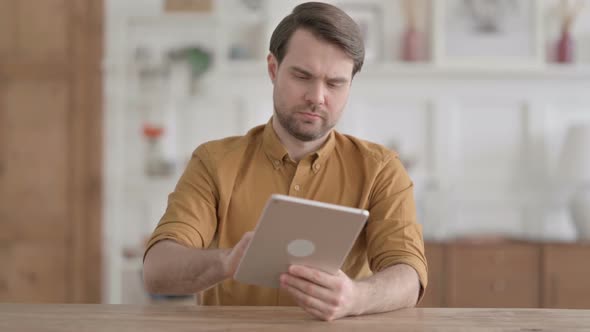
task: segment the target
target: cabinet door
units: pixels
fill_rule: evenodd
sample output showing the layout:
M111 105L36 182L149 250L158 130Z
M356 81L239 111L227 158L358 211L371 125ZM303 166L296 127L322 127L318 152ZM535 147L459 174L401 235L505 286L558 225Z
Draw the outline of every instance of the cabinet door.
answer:
M590 244L584 245L548 245L544 247L544 280L543 285L544 291L543 306L549 308L590 309L590 264L588 264L590 255Z
M16 10L16 1L12 1L0 0L0 21L3 24L0 24L0 60L7 58L13 53L16 48L16 33L17 27L15 14Z
M98 302L100 298L100 210L100 171L101 131L100 62L102 55L99 46L102 42L101 16L102 0L0 0L0 302Z
M55 81L41 82L14 78L0 85L0 131L2 158L2 173L0 180L0 240L4 245L0 250L4 251L0 265L5 270L2 283L6 292L0 299L9 301L64 302L68 298L64 287L68 281L66 267L66 246L70 233L68 210L68 152L67 83Z
M452 307L540 307L540 247L533 244L503 243L501 244L480 244L476 245L462 244L456 244L449 246L447 253L448 255L447 304Z
M428 285L422 300L418 306L421 307L442 307L444 303L443 293L444 291L444 256L444 245L435 243L425 243L425 253L428 265Z

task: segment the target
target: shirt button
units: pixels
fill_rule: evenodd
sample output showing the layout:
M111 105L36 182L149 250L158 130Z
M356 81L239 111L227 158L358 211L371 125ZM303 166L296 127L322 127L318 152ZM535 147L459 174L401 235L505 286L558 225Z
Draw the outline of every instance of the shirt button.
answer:
M280 161L278 160L274 160L273 162L275 166L280 166Z
M320 168L320 165L321 164L317 163L314 165L314 168L317 172Z
M299 191L300 189L300 187L297 183L294 187L295 191Z

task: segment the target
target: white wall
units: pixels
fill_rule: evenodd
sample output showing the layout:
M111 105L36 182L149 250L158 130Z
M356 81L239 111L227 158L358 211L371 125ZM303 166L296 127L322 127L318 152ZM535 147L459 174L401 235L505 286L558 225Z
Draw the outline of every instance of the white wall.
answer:
M530 239L575 239L575 231L564 210L568 189L559 185L557 163L565 131L573 122L590 121L590 22L590 8L586 8L576 27L581 65L569 68L548 67L534 70L451 69L426 65L406 66L394 63L368 66L355 79L350 100L339 130L388 145L398 141L402 158L417 160L410 173L416 184L420 220L428 239L443 239L472 234L498 234ZM225 52L229 28L223 24L236 16L217 15L213 19L176 16L171 19L152 18L161 14L161 0L107 0L107 41L105 65L106 137L105 244L107 260L105 297L108 302L124 302L120 272L125 263L120 254L123 247L138 245L141 237L153 229L165 206L167 193L171 190L190 153L199 144L207 140L244 133L252 126L266 122L271 114L271 89L262 61L235 66L216 58L216 67L198 84L197 94L174 94L168 104L174 124L175 134L169 145L178 155L179 171L167 179L151 180L143 175L144 143L140 132L142 117L135 99L135 79L130 66L133 46L145 42L156 48L177 45L196 38L219 54ZM272 1L268 12L270 28L293 3ZM546 38L551 38L552 20L547 13L555 1L543 1L542 13L547 17ZM385 2L393 18L397 14L390 2ZM383 48L393 50L395 45L386 43Z

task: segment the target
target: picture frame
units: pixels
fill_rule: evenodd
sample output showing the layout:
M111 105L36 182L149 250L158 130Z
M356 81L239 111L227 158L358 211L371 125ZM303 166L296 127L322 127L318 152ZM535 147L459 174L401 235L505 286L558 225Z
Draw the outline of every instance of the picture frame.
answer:
M212 0L164 0L164 12L175 13L195 13L193 12L202 13L212 13L214 4Z
M339 3L338 7L345 11L360 27L364 42L365 48L365 63L372 63L381 61L383 51L382 47L383 33L383 25L380 7L374 3L367 4L355 3Z
M541 11L539 2L535 0L435 0L434 4L435 62L438 66L447 67L473 67L490 70L499 69L539 69L544 64L543 40L541 22Z

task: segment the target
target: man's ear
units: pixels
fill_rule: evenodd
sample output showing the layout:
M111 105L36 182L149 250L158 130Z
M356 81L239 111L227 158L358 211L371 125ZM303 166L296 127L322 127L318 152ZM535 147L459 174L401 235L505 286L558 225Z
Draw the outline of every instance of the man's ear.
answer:
M269 53L267 57L267 67L269 76L273 84L274 84L277 76L278 70L278 62L275 56L271 53Z

